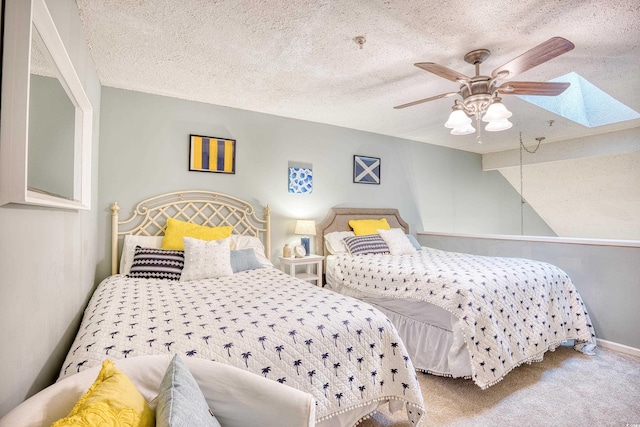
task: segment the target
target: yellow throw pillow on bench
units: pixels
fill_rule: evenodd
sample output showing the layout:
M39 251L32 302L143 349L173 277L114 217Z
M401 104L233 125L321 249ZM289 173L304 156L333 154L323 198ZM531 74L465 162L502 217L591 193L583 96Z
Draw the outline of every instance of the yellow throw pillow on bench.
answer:
M140 392L127 376L115 367L113 361L105 360L97 378L89 389L78 401L68 416L55 422L51 427L91 427L95 426L106 427L112 426L125 427L155 427L155 415Z
M361 236L365 235L378 234L378 229L390 230L390 226L385 218L382 218L378 220L365 219L359 220L349 220L349 226L353 229L355 236Z
M189 237L197 239L210 241L213 240L219 240L230 237L233 230L232 226L209 227L182 221L172 218L168 218L164 237L162 243L162 249L179 250L184 250L184 246L183 237Z

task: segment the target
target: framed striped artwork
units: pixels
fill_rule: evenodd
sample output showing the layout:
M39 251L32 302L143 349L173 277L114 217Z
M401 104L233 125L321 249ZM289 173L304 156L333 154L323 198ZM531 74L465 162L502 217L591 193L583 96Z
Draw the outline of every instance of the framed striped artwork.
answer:
M196 135L190 135L190 142L189 171L211 172L231 174L235 174L235 164L236 140Z

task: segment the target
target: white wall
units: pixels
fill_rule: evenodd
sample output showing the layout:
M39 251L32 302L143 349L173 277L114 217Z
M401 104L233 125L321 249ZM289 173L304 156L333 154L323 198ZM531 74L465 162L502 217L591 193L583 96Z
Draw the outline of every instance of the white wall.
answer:
M517 233L520 228L520 204L518 195L498 172L483 172L479 155L427 144L332 126L200 103L105 87L102 93L101 122L99 209L100 262L98 277L109 275L109 250L110 204L117 201L120 206L120 219L128 218L136 202L161 193L189 189L203 189L223 192L251 201L257 207L269 204L272 209L272 259L276 259L284 243L297 241L293 229L296 218L321 220L331 206L397 207L414 231L433 230L486 233ZM236 174L232 175L188 171L189 134L237 139ZM287 169L289 160L313 164L314 183L313 192L307 196L287 193ZM353 184L353 154L381 157L381 185ZM528 212L537 234L550 234L550 230L534 213Z
M94 284L96 257L97 205L97 183L100 92L100 85L90 58L77 8L74 0L47 0L51 13L80 78L94 107L93 150L92 168L93 172L92 192L94 201L92 210L80 212L10 205L0 207L0 331L0 416L31 395L55 381L62 363L79 325L80 317ZM25 0L7 0L12 2L25 4ZM5 43L10 41L10 35L5 34Z

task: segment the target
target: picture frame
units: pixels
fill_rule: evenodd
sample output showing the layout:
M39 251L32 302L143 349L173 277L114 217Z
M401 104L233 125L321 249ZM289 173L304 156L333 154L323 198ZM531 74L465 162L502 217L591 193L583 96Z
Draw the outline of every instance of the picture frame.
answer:
M311 163L293 161L289 161L288 168L288 193L295 194L309 194L313 192L313 167Z
M235 174L236 154L236 140L232 139L204 136L190 134L189 155L189 171L206 172L229 174Z
M381 159L374 157L358 155L354 155L353 172L353 182L363 184L374 184L379 185L381 176Z

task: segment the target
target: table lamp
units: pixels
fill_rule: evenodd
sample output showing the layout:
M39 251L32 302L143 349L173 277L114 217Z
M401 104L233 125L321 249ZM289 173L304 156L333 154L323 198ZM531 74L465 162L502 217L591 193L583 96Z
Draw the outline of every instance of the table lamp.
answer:
M310 255L310 248L309 237L310 235L314 236L316 235L315 222L314 220L297 220L295 229L294 233L300 235L304 235L301 238L301 244L305 247L306 255Z

